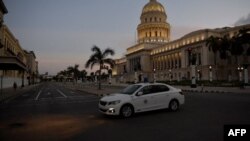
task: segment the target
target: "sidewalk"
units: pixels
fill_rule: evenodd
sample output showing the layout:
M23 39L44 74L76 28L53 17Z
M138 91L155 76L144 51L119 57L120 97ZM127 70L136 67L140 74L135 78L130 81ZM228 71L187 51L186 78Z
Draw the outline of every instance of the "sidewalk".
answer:
M246 93L250 94L250 87L245 87L244 89L237 87L211 87L203 86L205 87L197 86L197 88L192 88L189 86L174 86L174 87L182 89L183 91L190 92L197 92L212 93Z
M92 83L91 84L81 83L73 85L72 83L64 83L66 84L61 84L68 88L96 95L101 96L108 94L115 93L120 91L127 86L129 85L127 84L102 84L101 90L98 90L98 86L96 84ZM247 88L242 89L238 87L206 87L206 86L202 88L201 86L197 86L197 88L192 88L189 86L172 86L181 89L185 92L194 92L213 93L246 93L250 94L250 87L245 87Z
M0 104L5 102L11 99L17 97L15 96L21 95L25 93L31 89L40 85L41 84L34 84L36 85L32 85L23 87L24 88L18 87L15 91L14 88L5 88L1 90L3 91L0 91Z

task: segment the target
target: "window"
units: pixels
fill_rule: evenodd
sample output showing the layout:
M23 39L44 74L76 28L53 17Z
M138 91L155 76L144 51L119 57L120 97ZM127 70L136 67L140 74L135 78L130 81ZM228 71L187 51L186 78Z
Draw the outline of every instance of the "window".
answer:
M127 87L123 90L122 91L122 92L120 93L125 94L131 95L132 94L142 86L140 85L131 85Z
M142 90L142 91L144 95L148 94L153 93L153 89L152 85L148 86L145 86Z
M160 92L164 92L169 91L169 88L167 86L163 85L153 85L153 89L155 93Z

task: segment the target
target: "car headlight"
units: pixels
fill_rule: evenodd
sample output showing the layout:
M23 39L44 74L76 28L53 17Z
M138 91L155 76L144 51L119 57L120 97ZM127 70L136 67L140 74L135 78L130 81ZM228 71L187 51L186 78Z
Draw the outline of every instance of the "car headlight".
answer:
M122 101L119 100L114 101L108 102L108 105L115 105L120 103Z

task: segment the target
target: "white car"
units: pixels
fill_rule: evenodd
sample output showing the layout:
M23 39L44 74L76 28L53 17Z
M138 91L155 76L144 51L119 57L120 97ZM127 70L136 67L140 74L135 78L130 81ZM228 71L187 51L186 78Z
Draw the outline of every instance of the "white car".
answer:
M99 102L99 109L103 114L110 115L120 115L124 117L129 117L136 113L153 110L169 108L172 111L176 111L178 110L180 105L184 104L185 98L181 90L173 87L166 84L156 83L141 83L139 84L134 84L129 86L123 90L119 93L108 95L101 98Z

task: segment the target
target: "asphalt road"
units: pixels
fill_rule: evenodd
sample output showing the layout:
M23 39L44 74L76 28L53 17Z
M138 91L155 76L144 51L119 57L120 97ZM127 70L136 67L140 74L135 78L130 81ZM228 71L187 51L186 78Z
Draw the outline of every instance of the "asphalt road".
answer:
M100 114L98 110L98 97L85 93L64 88L54 83L45 83L10 101L6 104L0 105L0 141L11 140L17 141L22 140L38 141L65 140L98 141L150 141L154 140L183 141L223 141L223 126L226 124L250 124L250 94L235 94L231 93L225 94L208 93L204 94L200 93L185 93L186 97L186 104L177 112L171 112L167 110L162 110L137 114L133 117L128 119L124 119L116 117L110 117Z

